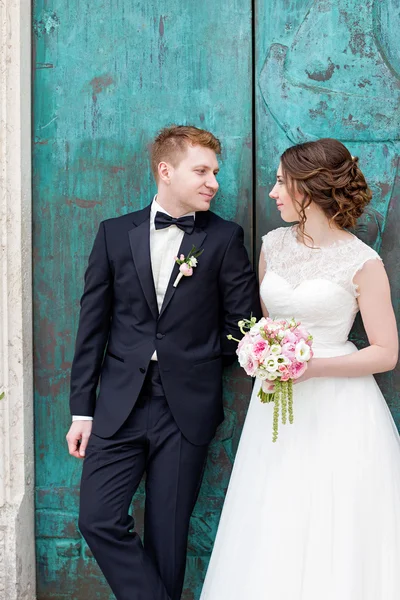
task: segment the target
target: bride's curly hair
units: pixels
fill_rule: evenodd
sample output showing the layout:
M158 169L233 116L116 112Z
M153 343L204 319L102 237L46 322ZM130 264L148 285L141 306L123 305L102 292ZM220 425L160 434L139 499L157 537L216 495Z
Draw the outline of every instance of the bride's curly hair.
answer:
M289 147L281 156L281 165L288 191L293 200L299 207L299 228L301 235L305 235L304 230L306 219L306 208L313 202L322 209L332 224L343 229L353 228L372 198L372 193L367 184L364 176L358 165L358 157L353 157L345 146L337 140L332 138L324 138L316 141L308 142ZM303 197L300 202L294 197L297 190Z

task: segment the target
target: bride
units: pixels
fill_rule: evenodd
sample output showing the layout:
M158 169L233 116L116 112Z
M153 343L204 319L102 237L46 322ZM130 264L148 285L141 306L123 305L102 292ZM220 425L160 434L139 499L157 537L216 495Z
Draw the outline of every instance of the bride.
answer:
M273 404L262 404L258 398L259 382L255 385L233 470L210 563L200 600L398 600L400 591L400 445L397 431L388 408L372 374L392 370L397 363L398 339L387 276L378 254L349 232L372 197L355 157L336 139L323 139L288 148L282 156L275 185L270 194L285 221L297 225L277 229L264 236L260 260L260 291L265 316L299 320L314 337L314 356L307 371L294 387L294 424L280 425L278 442L271 441ZM360 351L346 338L360 309L370 345Z

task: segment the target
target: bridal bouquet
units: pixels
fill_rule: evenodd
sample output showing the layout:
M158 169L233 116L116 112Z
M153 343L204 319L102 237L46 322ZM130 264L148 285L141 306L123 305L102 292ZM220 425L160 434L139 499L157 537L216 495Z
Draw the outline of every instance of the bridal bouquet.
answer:
M262 318L257 322L257 318L253 317L249 320L245 319L238 323L240 330L244 336L241 340L237 340L230 335L227 337L238 342L238 347L236 351L240 364L249 376L262 380L258 395L263 403L274 402L273 423L273 443L278 439L278 425L280 415L283 425L288 421L293 424L293 381L303 375L307 368L307 362L313 357L312 346L312 337L296 319L288 320L275 320L271 318ZM268 389L273 382L274 386L273 392Z

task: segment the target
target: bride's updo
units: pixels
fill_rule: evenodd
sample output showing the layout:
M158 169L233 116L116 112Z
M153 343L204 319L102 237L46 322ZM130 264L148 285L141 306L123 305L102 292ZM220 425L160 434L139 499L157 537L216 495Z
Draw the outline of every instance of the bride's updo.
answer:
M288 190L293 199L297 190L303 197L299 204L300 217L299 222L300 230L304 230L304 226L306 219L306 209L312 202L318 205L324 212L332 223L341 228L353 228L367 205L371 201L372 195L364 176L358 165L358 157L353 157L345 146L336 139L324 138L319 140L300 144L288 148L281 156L281 166Z

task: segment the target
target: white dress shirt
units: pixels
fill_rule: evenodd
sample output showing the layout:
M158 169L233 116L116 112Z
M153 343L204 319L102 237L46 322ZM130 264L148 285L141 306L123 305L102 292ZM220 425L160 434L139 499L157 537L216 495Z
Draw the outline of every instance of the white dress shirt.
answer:
M179 249L184 236L184 232L174 224L167 228L156 230L154 223L156 212L162 212L170 216L168 212L159 205L156 195L151 206L150 219L150 250L152 271L157 300L158 308L160 312L169 281L175 264L174 257L178 255ZM184 216L192 215L195 216L195 212L191 212Z
M184 232L174 224L167 228L156 230L154 222L156 213L161 211L172 217L157 201L157 194L153 200L150 213L150 247L151 265L158 307L159 312L160 312L171 275L175 264L174 257L178 255L179 249L183 239ZM93 417L73 415L72 420L92 420ZM150 360L157 361L157 355L155 351ZM195 216L195 212L191 212L181 216Z

